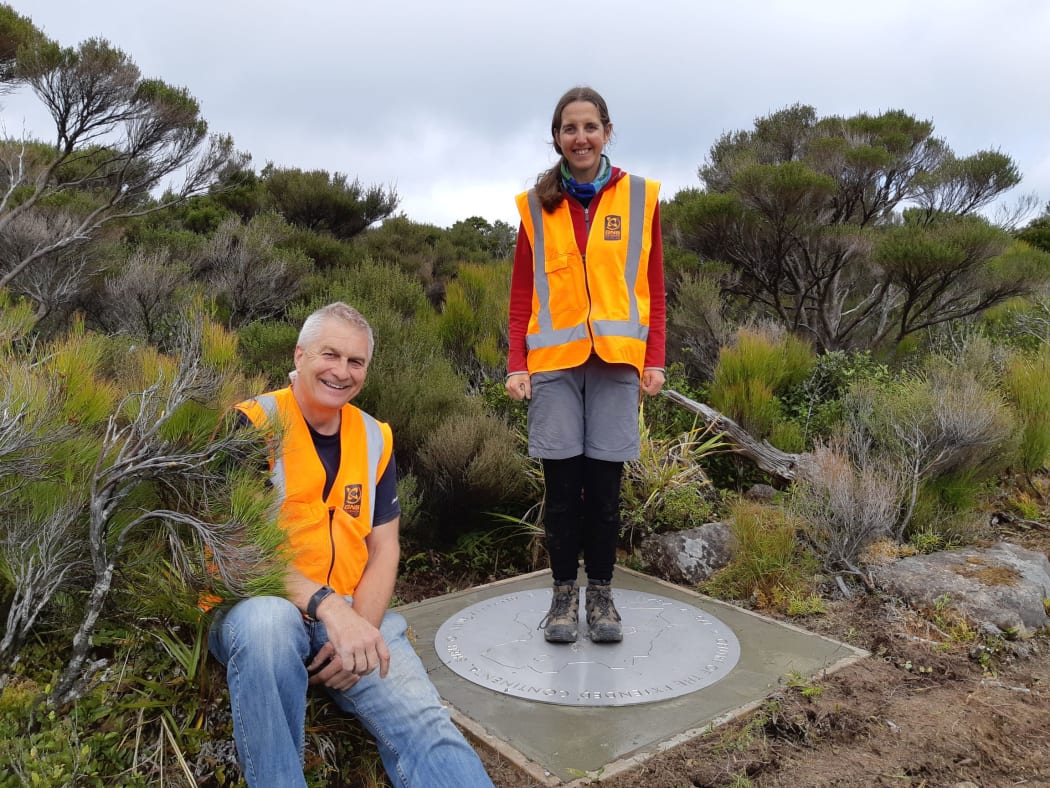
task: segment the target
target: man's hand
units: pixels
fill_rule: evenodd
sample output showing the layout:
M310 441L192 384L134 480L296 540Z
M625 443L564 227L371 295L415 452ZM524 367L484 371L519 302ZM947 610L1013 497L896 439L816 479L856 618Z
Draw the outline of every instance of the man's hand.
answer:
M378 668L380 677L385 678L389 670L390 654L382 635L378 629L354 610L350 603L335 593L322 601L317 612L319 620L325 625L329 639L306 668L311 675L309 684L320 684L340 692L353 686L362 678Z
M510 397L515 400L531 399L531 386L530 375L526 372L512 374L508 377L505 384L506 389Z

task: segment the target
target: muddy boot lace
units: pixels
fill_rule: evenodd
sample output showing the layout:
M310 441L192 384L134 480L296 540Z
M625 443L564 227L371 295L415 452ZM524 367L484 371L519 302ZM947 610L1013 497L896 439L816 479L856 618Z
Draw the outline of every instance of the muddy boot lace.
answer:
M577 636L578 616L578 590L576 584L555 584L550 610L540 623L538 628L544 630L546 640L556 642L574 642Z

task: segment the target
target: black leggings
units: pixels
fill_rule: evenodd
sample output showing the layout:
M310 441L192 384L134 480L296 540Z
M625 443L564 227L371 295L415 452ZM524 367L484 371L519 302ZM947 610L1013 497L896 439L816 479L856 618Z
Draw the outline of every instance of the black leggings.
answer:
M612 576L621 524L620 515L620 491L623 463L592 459L582 455L562 460L542 460L546 489L544 522L553 578L556 583L576 581L579 555L582 549L588 581L610 582Z

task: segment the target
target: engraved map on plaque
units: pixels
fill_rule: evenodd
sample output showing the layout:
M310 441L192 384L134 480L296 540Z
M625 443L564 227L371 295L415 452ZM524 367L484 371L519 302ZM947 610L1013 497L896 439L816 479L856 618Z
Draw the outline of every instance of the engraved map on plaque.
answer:
M622 618L624 638L621 643L592 643L588 637L581 587L579 637L575 644L548 644L538 626L550 608L551 589L524 591L488 599L467 607L444 622L435 635L435 648L443 663L463 678L499 693L546 703L579 706L621 706L666 700L704 688L727 676L740 658L740 645L734 633L719 619L695 606L660 596L613 588L613 598Z

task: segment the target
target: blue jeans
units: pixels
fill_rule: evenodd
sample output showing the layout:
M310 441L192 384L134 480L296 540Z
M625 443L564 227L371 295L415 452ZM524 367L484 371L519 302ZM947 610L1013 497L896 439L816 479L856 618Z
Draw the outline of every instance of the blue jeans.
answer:
M328 639L323 623L306 621L294 604L280 597L253 597L217 612L209 633L209 650L226 666L237 750L244 776L249 786L305 786L303 763L305 715L308 680L306 665ZM402 615L388 611L379 627L391 654L390 669L383 679L376 670L345 691L326 690L340 708L356 716L375 739L384 767L393 786L427 788L493 786L478 756L453 723L405 633L407 625Z

